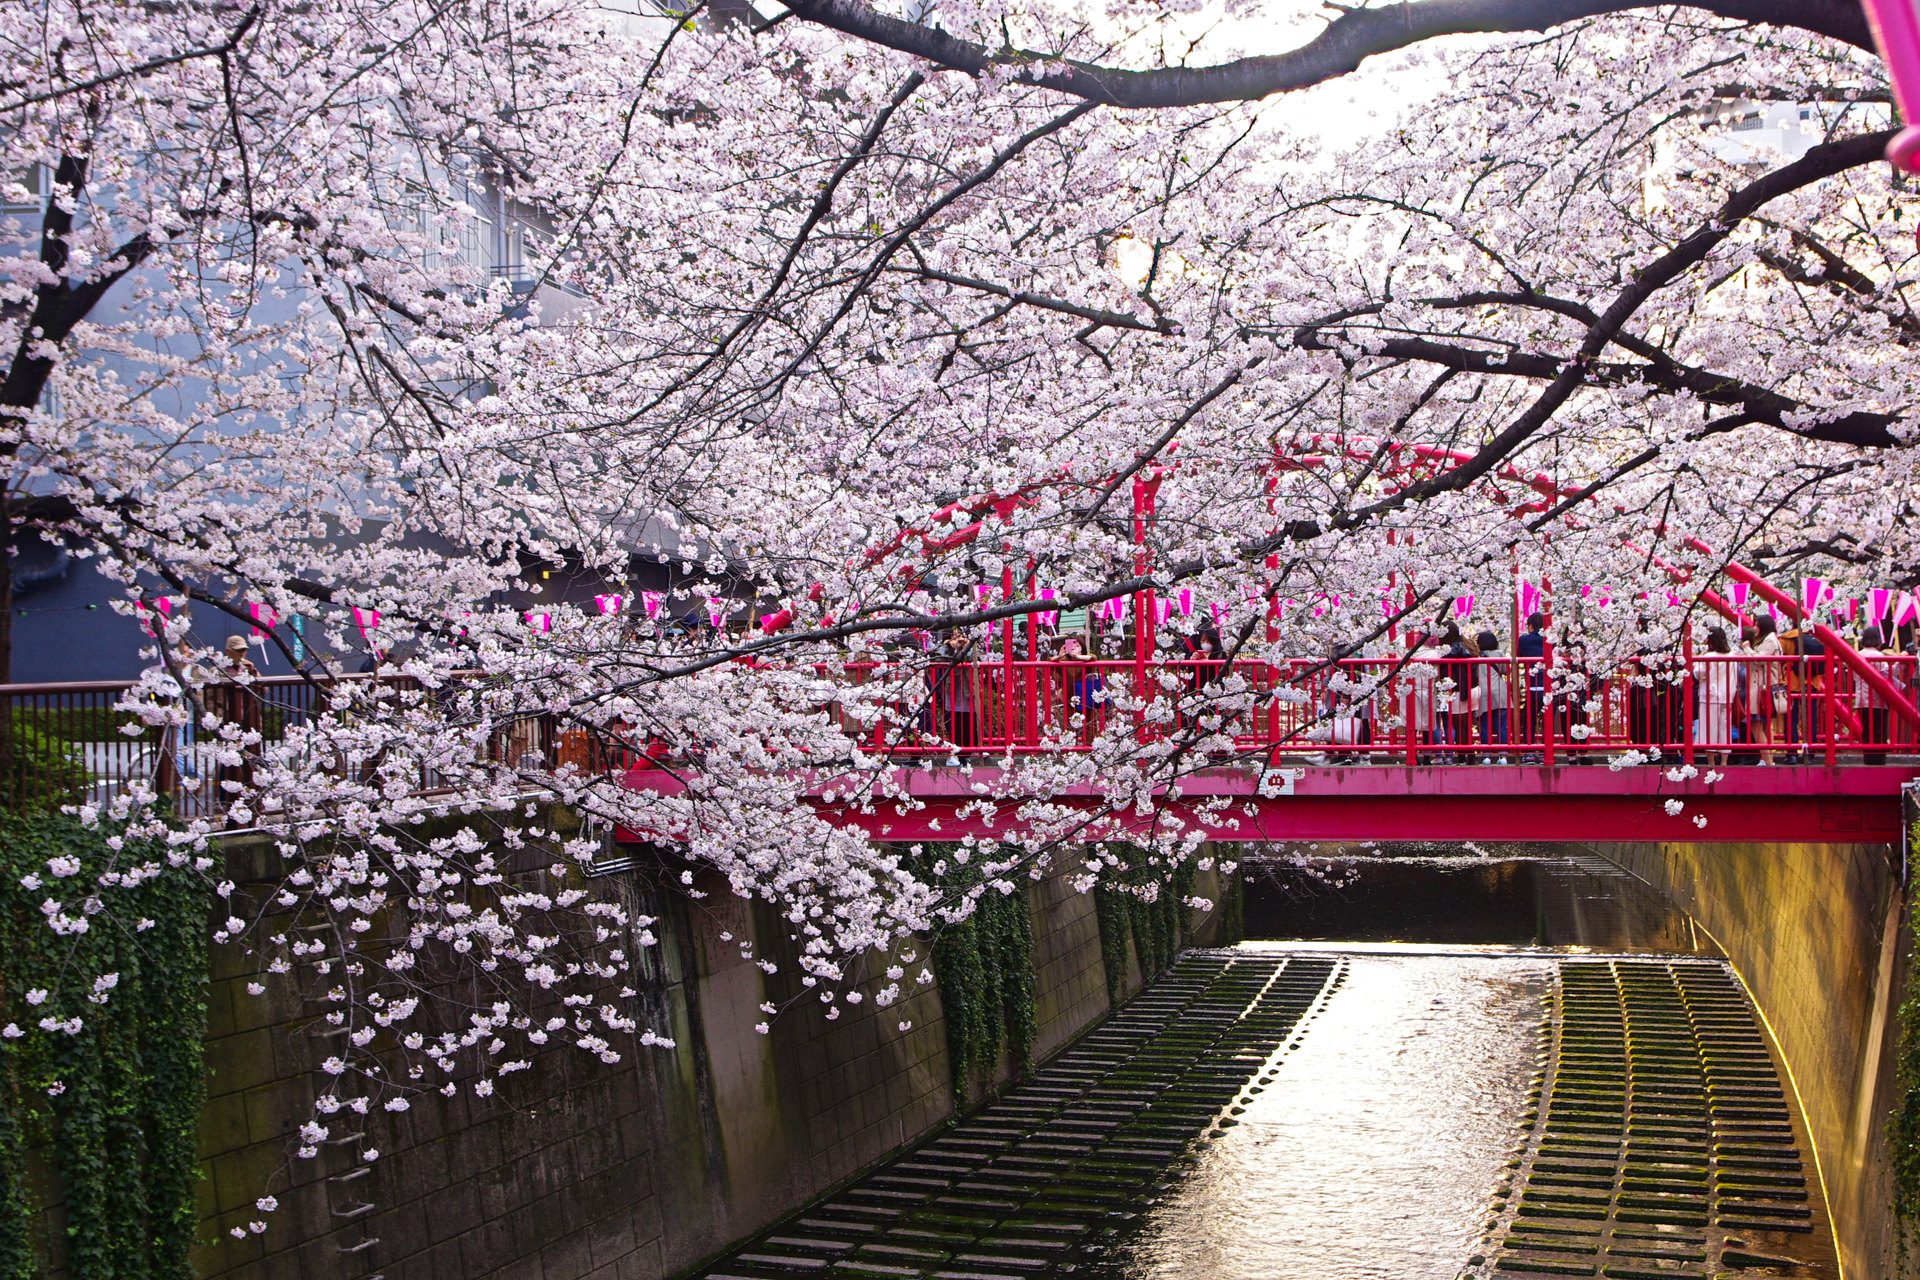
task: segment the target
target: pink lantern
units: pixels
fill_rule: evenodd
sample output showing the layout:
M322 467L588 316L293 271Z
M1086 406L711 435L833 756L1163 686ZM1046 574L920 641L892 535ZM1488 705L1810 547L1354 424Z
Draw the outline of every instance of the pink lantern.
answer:
M1898 627L1920 619L1920 601L1910 592L1904 591L1900 593L1898 604L1894 608L1893 624Z
M552 616L550 612L530 610L524 613L524 618L528 626L533 630L540 633L547 633L552 631Z
M624 605L624 596L616 594L601 594L594 597L595 602L603 617L618 614Z
M1877 627L1894 602L1896 593L1891 589L1877 589L1870 589L1868 600L1869 620L1871 624Z
M1471 615L1474 606L1475 598L1471 593L1456 598L1454 603L1456 619L1465 619Z
M664 597L664 593L658 592L642 591L641 599L645 616L650 620L658 616Z
M1731 584L1730 593L1731 600L1736 609L1744 612L1747 607L1751 592L1751 585L1742 581Z
M724 598L709 598L706 603L709 622L711 626L717 629L721 627L726 615L730 601Z
M1902 118L1909 121L1920 120L1920 14L1916 13L1914 0L1861 0L1861 4L1890 76L1895 100ZM1886 157L1894 167L1908 173L1920 172L1920 127L1910 124L1887 145Z
M378 610L361 608L356 606L351 609L352 615L363 639L370 642L370 633L378 627L381 615Z
M271 607L261 602L250 602L249 613L255 624L251 634L257 639L263 635L261 628L271 629L277 625L278 616Z
M1802 579L1801 600L1802 609L1809 613L1813 612L1822 602L1832 598L1832 588L1826 580L1810 577Z

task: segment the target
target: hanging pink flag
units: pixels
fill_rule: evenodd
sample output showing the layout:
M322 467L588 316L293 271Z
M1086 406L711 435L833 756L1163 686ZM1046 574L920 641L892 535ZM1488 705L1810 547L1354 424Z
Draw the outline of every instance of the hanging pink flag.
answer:
M601 594L594 597L595 603L604 617L621 613L626 597L618 594Z
M664 593L659 592L641 591L641 599L645 616L650 620L658 616L664 597Z
M1181 589L1178 594L1178 605L1181 616L1190 616L1194 611L1195 600L1193 591L1189 589Z
M1894 602L1896 593L1891 589L1870 589L1868 600L1869 622L1877 627Z
M165 597L159 597L150 602L136 602L135 608L142 617L142 626L146 633L156 638L162 635L163 629L161 620L169 616L171 611L171 601ZM160 618L146 617L148 613L157 613Z
M724 598L709 598L706 603L708 617L711 626L717 628L721 627L731 602Z
M1817 578L1803 578L1802 583L1802 609L1809 613L1813 612L1820 603L1831 596L1831 588L1825 580Z
M528 626L537 632L546 633L552 631L552 617L550 612L544 611L529 610L524 613L524 619Z

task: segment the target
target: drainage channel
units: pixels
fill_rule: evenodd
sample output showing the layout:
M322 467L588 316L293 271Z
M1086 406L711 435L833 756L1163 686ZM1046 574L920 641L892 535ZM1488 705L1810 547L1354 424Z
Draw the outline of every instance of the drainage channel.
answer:
M1189 1152L1204 1135L1223 1133L1260 1090L1319 1008L1341 985L1346 963L1339 957L1189 953L1156 983L1019 1087L920 1146L701 1271L706 1280L781 1280L800 1275L869 1280L1006 1280L1069 1271L1125 1234L1158 1189L1178 1179Z
M1543 1061L1524 1137L1497 1192L1487 1235L1462 1277L1602 1276L1625 1280L1743 1274L1838 1277L1831 1232L1802 1124L1746 994L1723 964L1683 958L1561 962L1556 1005L1542 1030Z

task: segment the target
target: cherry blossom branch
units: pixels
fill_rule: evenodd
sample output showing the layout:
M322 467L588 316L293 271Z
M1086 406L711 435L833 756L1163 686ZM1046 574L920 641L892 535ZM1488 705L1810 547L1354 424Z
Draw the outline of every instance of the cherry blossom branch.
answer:
M241 42L260 17L261 10L258 4L248 9L226 40L219 44L195 48L147 60L134 66L103 73L90 78L0 103L0 112L12 111L105 86L120 80L141 77L166 68L203 58L225 58L236 50ZM21 88L21 82L15 82L7 88Z

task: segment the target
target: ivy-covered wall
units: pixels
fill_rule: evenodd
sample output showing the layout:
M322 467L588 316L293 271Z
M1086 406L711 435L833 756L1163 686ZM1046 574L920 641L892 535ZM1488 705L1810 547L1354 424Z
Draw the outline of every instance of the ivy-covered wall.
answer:
M1085 947L1076 927L1092 905L1107 1009L1114 1008L1168 968L1180 951L1194 945L1238 941L1225 925L1237 901L1238 880L1186 863L1170 872L1154 864L1143 849L1115 845L1105 851L1120 856L1126 868L1113 884L1061 899L1032 884L1007 895L988 889L965 920L944 926L933 939L932 956L943 1007L956 1110L966 1110L1004 1080L1019 1078L1032 1064L1039 1023L1089 1025L1089 1011L1063 1008L1056 998L1044 1019L1036 1011L1036 976L1046 967L1049 993L1072 984L1072 975L1050 972ZM966 865L953 863L951 845L926 850L927 868L957 890L979 883ZM1205 890L1226 899L1201 914L1185 905L1205 879ZM1045 956L1035 953L1036 929L1049 929Z
M46 924L40 906L58 887L40 883L54 857L74 859L68 897L117 864L147 860L143 850L109 848L103 833L55 813L0 813L0 1280L20 1280L60 1272L79 1280L188 1280L196 1217L196 1139L205 1087L201 1047L206 1028L208 896L195 877L163 875L120 893L114 914L92 916L85 931L57 936ZM67 1018L84 1009L80 1025L56 1023L49 1010Z

